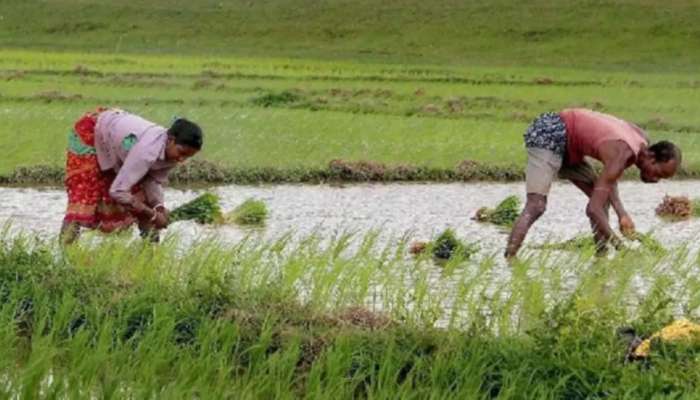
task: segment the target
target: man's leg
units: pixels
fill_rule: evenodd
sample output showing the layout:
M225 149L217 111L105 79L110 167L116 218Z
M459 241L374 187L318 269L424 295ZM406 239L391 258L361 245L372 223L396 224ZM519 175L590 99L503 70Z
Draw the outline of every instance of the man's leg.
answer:
M567 179L583 192L589 199L592 196L597 176L591 165L584 161L583 163L572 166L566 166L561 169L558 176L563 179ZM591 227L597 247L598 253L604 253L606 249L604 237L595 225L591 221ZM604 207L606 219L610 218L609 217L610 202L608 201Z
M582 191L589 199L592 195L594 186L594 183L584 182L579 180L575 180L569 179L569 181ZM604 209L607 217L609 218L609 211L611 204L609 200L606 204Z
M526 183L527 197L525 207L515 223L509 237L505 253L505 258L510 258L515 256L520 248L524 240L529 229L546 210L547 198L552 182L561 166L562 158L558 155L549 150L537 148L528 148L528 162L526 172Z
M546 209L547 198L545 195L534 193L528 193L525 207L515 223L510 234L505 254L506 258L510 258L516 255L524 240L529 229L544 212Z

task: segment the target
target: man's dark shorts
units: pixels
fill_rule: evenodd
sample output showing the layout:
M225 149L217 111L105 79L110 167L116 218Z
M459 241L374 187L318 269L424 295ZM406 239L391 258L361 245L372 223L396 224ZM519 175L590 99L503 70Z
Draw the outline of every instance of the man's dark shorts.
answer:
M563 165L566 152L566 140L567 136L565 123L558 113L544 113L534 120L525 133L524 138L528 154L528 161L526 171L526 189L528 194L533 193L547 196L556 177L590 184L594 184L597 177L591 165L587 161L574 165Z

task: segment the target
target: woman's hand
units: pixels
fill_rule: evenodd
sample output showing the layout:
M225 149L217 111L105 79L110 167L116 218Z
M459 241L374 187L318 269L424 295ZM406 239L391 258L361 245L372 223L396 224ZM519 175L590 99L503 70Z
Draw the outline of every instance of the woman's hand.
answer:
M163 210L165 211L155 211L155 215L153 220L153 224L156 229L163 229L167 227L169 223L169 216L167 210Z
M169 224L169 211L166 207L160 204L156 206L155 205L154 210L156 214L154 217L154 224L157 229L162 229L166 228Z
M155 218L156 211L148 206L143 202L137 199L135 199L131 205L132 208L135 214L139 215L139 219L150 220Z
M163 229L167 227L169 223L169 212L163 205L159 205L153 208L151 208L143 202L136 200L132 205L135 213L141 217L139 219L151 225L156 229Z

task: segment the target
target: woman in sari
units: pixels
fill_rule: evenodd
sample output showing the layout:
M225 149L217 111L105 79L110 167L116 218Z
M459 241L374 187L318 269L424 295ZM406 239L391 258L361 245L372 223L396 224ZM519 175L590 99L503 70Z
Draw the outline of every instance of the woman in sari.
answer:
M175 166L196 154L202 147L203 135L198 125L185 119L177 119L168 129L135 115L119 109L102 109L87 113L78 120L69 136L65 180L68 197L68 204L61 230L61 241L67 244L76 240L82 228L97 229L106 233L121 231L137 223L142 235L158 242L158 231L168 226L168 211L164 204L163 186L167 181L168 172Z

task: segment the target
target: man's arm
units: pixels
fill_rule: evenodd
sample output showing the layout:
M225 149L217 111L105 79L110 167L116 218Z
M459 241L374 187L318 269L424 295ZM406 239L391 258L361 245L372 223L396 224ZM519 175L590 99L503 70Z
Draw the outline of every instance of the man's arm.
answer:
M599 247L611 240L616 242L619 241L610 227L605 210L605 206L609 200L611 201L616 211L624 210L617 194L617 182L626 168L628 159L633 155L627 144L615 142L606 147L601 152L601 157L604 163L603 171L595 183L592 195L586 208L586 212L591 221L595 236Z
M610 200L613 207L618 217L620 230L625 236L630 237L634 237L635 233L635 226L631 216L627 213L619 196L618 188L617 182L612 189L611 193Z
M618 218L622 218L628 215L620 198L617 185L617 181L612 185L612 189L610 193L610 198L611 204L616 213Z

